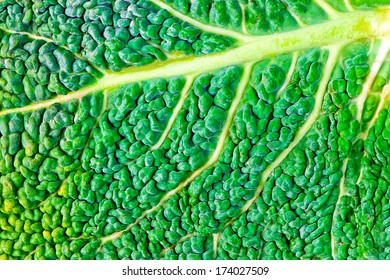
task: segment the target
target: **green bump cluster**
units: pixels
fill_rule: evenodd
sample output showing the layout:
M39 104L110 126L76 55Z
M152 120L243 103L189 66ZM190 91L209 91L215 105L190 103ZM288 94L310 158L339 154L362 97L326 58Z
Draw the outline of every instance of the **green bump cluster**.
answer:
M194 1L186 0L163 0L178 12L196 19L203 23L230 29L234 31L242 32L246 31L250 34L264 34L287 31L298 29L301 23L309 25L325 22L328 18L326 12L313 1L307 0L308 1L275 0L271 1L263 0L250 1L246 0L230 0L226 1L218 0L211 1L207 0L198 0Z
M202 22L218 26L230 28L236 30L240 28L242 21L242 11L239 2L231 0L225 1L200 1L178 0L165 0L165 2L170 5L176 10L184 14L186 14Z
M388 246L388 216L387 212L388 204L388 184L389 179L388 170L390 120L388 114L388 109L384 109L379 115L373 127L369 130L367 138L364 142L359 143L365 153L358 154L360 162L348 167L351 174L357 173L354 177L350 176L355 180L348 180L347 188L347 192L341 199L338 209L338 213L335 218L334 229L337 242L338 242L336 259L352 258L365 259L390 259L390 249Z
M64 186L69 179L80 167L82 154L93 128L102 107L103 96L100 92L85 97L79 101L74 100L63 104L54 104L48 108L26 113L17 113L1 116L0 121L0 130L2 147L2 153L0 157L0 194L1 227L0 236L0 257L5 258L11 258L16 259L29 257L34 252L36 259L56 259L55 244L60 244L68 238L79 236L82 229L75 223L71 222L71 209L73 202L72 198L61 195L64 191Z
M297 22L288 10L285 4L281 1L275 1L259 0L257 1L245 1L245 14L247 18L245 22L245 26L250 34L263 34L279 32L289 31L298 27L299 26Z
M130 66L140 66L149 64L155 61L165 61L170 56L195 54L199 55L217 52L231 46L234 42L230 38L210 33L206 33L192 25L173 16L165 10L146 0L132 1L111 1L103 0L89 1L85 0L79 1L61 1L53 0L42 2L8 0L0 2L0 26L17 31L25 31L48 38L55 44L64 47L74 53L78 53L95 65L103 69L109 69L116 72Z
M22 107L30 104L50 99L58 95L64 95L71 91L76 91L96 81L97 77L101 77L101 73L87 62L74 56L69 50L61 48L52 43L41 40L33 40L24 34L12 33L8 33L0 30L0 109L6 109Z
M239 214L242 207L252 197L260 182L261 174L292 141L299 128L312 109L314 101L313 96L319 81L321 72L316 70L317 76L313 75L312 69L316 67L321 68L321 62L316 61L321 54L317 49L303 54L299 57L291 82L282 89L283 83L292 62L290 56L281 56L273 60L262 61L255 65L252 72L250 85L246 89L245 98L239 107L230 130L230 134L220 158L216 165L207 169L189 185L189 190L192 216L198 231L204 233L218 233L228 221Z
M173 77L170 81L156 80L143 83L142 87L138 84L130 84L111 93L108 102L108 109L103 112L96 127L91 134L91 139L80 158L83 169L71 174L63 187L63 195L74 199L71 210L72 222L77 223L85 236L103 237L125 229L139 218L145 210L157 205L165 193L173 190L193 172L205 164L215 148L226 119L226 110L230 107L229 103L220 103L219 94L230 95L230 103L234 97L234 91L240 71L239 67L231 67L217 71L215 74L202 75L195 79L186 99L176 117L167 137L159 147L151 148L158 142L180 96L185 80Z
M213 246L213 239L211 236L205 237L207 236L195 236L188 239L183 242L178 244L171 250L166 253L164 259L171 260L209 260L214 259Z
M85 151L83 159L83 166L85 170L92 169L97 173L113 173L119 170L118 168L125 163L137 158L148 150L152 146L157 143L168 123L174 109L179 100L181 91L184 85L184 79L178 78L173 78L170 80L158 79L141 84L135 83L123 86L110 92L108 100L108 107L99 120L99 124L92 136L92 141Z
M165 203L154 211L141 220L139 224L134 226L120 236L104 243L101 250L96 255L96 259L149 259L184 260L189 259L193 260L208 259L214 259L213 242L213 237L209 235L205 235L194 232L194 227L190 215L190 207L188 204L188 194L186 190L183 190L173 196Z

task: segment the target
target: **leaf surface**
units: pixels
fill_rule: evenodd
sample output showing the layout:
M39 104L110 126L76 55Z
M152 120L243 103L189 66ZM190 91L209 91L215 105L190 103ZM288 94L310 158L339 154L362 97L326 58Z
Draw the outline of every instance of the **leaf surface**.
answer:
M53 1L0 1L0 259L389 259L390 246L387 235L389 225L389 188L390 124L388 95L390 91L390 2L386 0L369 1L351 0L326 1L322 0L227 0Z

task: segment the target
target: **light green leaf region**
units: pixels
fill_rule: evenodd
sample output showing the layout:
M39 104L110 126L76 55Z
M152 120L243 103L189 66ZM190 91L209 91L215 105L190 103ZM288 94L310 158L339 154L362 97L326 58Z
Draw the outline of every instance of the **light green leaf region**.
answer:
M390 259L390 116L389 112L390 76L390 1L332 0L125 0L78 0L18 1L2 0L0 7L0 259Z

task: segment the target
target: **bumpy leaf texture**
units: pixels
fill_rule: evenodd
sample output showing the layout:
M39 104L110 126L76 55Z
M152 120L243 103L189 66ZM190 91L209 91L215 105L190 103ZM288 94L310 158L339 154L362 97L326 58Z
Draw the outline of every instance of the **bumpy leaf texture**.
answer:
M0 259L390 259L390 115L389 111L390 75L390 0L91 0L17 0L0 0Z

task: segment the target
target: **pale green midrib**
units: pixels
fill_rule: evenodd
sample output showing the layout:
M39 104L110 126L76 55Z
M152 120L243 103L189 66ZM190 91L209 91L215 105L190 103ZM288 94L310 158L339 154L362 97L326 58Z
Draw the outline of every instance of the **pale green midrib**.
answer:
M340 44L335 46L329 50L329 56L324 68L323 75L319 84L317 91L315 95L315 102L312 111L307 118L305 122L299 129L294 139L285 150L282 151L279 155L262 173L260 182L252 198L245 203L241 210L239 215L233 218L225 225L220 233L228 226L237 218L242 214L248 211L249 209L256 201L260 196L265 185L269 177L275 169L275 168L279 166L290 153L301 141L316 121L320 114L323 101L327 88L328 83L330 79L334 68L337 62L340 53L344 45Z
M153 212L163 205L170 198L192 182L196 178L205 170L215 164L219 158L222 152L225 145L225 142L228 136L231 125L237 109L241 101L248 83L251 74L252 64L246 64L243 71L240 83L239 83L236 91L236 95L232 102L228 111L227 117L219 137L217 144L213 153L205 164L193 172L188 178L183 181L174 189L164 194L164 195L156 205L149 209L144 211L141 216L137 218L135 222L129 225L126 229L122 230L101 238L102 243L112 240L120 236L124 232L128 232L131 228L139 223L139 221L146 217L148 214Z
M353 41L378 36L390 36L390 9L388 10L350 13L348 17L344 17L325 23L313 26L308 26L299 30L283 33L258 37L254 41L248 42L240 46L219 53L195 57L189 57L163 62L157 62L150 65L134 69L134 68L113 74L108 74L92 85L65 95L58 96L52 99L18 108L4 110L0 112L0 116L11 113L31 111L37 109L44 108L56 103L66 102L73 99L79 99L90 93L108 89L116 88L125 84L158 78L168 78L176 76L194 75L212 71L231 65L258 61L265 58L281 54L307 49L314 47L331 45L336 43Z

